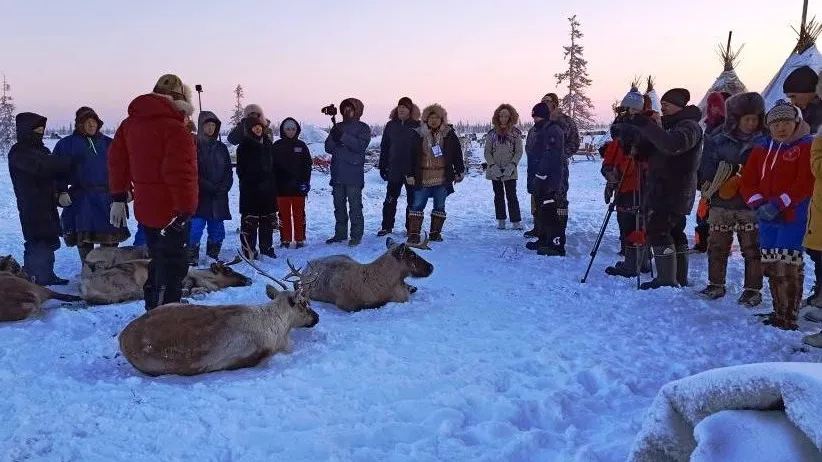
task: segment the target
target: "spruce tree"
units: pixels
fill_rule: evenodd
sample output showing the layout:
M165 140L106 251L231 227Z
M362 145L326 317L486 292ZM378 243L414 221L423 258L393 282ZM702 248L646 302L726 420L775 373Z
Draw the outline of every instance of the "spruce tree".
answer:
M587 73L587 62L583 57L584 47L579 43L583 35L580 30L580 24L575 15L568 19L571 26L571 42L569 46L564 46L564 58L568 63L568 69L562 73L554 74L558 85L566 83L569 92L560 100L560 108L575 121L580 128L590 127L595 121L593 113L594 105L585 92L592 82Z
M14 118L14 114L15 108L12 102L13 98L8 94L11 88L3 74L2 85L0 88L0 156L5 156L9 149L16 142L16 130Z
M238 84L234 91L235 98L235 102L234 111L230 119L233 125L239 125L243 117L243 113L244 107L242 103L242 99L244 98L244 93L242 87Z

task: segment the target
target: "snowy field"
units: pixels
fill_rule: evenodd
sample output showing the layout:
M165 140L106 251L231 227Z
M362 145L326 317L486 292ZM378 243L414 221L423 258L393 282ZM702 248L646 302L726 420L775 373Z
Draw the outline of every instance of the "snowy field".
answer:
M713 368L766 361L822 362L822 352L799 348L802 332L784 332L761 325L751 312L735 304L742 282L742 260L736 252L729 271L729 295L722 301L706 302L693 293L704 286L707 267L704 254L691 257L691 288L637 292L634 280L606 277L602 269L617 260L618 240L615 218L586 285L579 282L605 211L598 162L577 162L572 165L567 258L543 258L525 250L521 232L495 229L491 185L479 172L467 177L448 199L444 241L421 253L436 266L432 277L414 281L420 288L409 303L349 314L323 304L314 304L321 321L314 329L292 331L292 353L274 356L255 368L190 377L151 378L138 373L118 353L117 334L130 321L144 312L141 302L69 310L51 302L42 318L0 325L0 461L185 461L624 461L656 392L667 382ZM334 233L329 178L315 173L308 203L308 247L280 251L280 258L261 262L274 275L286 274L285 256L300 265L310 258L345 252L362 261L371 261L385 250L385 238L376 239L385 187L376 170L369 171L364 196L367 236L357 249L322 243ZM22 240L11 186L4 164L0 180L0 247L21 260ZM254 286L210 294L200 303L265 303L265 279L238 265L239 270L254 277ZM63 249L57 253L57 275L73 279L67 290L76 293L80 267L75 249ZM239 219L237 214L229 225L223 257L230 259ZM522 180L519 195L525 217L529 204ZM237 210L236 185L232 193L233 210ZM805 333L816 327L803 324Z

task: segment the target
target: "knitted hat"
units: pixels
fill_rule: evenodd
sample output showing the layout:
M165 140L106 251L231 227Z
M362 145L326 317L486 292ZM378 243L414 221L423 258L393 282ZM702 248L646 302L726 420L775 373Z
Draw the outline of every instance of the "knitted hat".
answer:
M679 88L675 88L670 90L669 90L662 96L661 101L670 103L681 108L685 108L690 100L690 94L687 89Z
M626 109L633 109L638 111L642 111L644 107L645 102L643 96L636 87L632 85L629 92L625 96L620 103L620 107Z
M802 115L800 110L790 102L780 99L775 104L768 112L766 115L766 124L770 125L777 122L784 121L792 121L798 123L802 121Z
M84 106L79 108L76 112L75 119L75 126L78 127L83 124L89 119L95 119L98 125L98 130L102 127L103 123L93 109L89 107Z
M544 119L548 119L550 116L550 110L547 104L542 102L535 105L532 110L532 117L538 117Z
M398 102L397 106L402 106L406 108L411 112L414 106L414 105L412 101L409 97L402 97Z
M792 71L785 80L783 84L783 93L815 93L819 77L815 71L810 66L803 66Z

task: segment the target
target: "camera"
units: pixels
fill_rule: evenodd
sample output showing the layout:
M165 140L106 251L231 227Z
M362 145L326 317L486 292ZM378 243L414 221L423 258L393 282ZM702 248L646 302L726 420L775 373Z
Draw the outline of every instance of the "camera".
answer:
M321 111L324 115L331 116L336 116L338 114L338 110L334 104L331 104L322 108L321 107Z
M195 91L198 92L198 93L203 91L202 85L198 84L196 84L195 87Z

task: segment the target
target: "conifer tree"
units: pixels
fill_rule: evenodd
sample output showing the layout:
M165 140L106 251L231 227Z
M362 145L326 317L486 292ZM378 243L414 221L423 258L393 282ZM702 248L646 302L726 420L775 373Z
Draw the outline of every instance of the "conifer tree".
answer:
M9 94L11 87L7 82L4 74L2 78L2 83L0 87L0 156L5 156L11 146L15 143L16 135L16 130L14 118L14 114L15 108L13 103L13 99Z
M580 43L580 39L584 36L580 30L580 24L575 15L568 19L571 26L571 42L569 46L564 46L564 58L568 63L568 69L562 73L554 74L558 85L565 83L569 91L560 101L560 107L564 113L571 117L580 128L586 128L594 124L594 105L586 93L586 89L591 85L592 81L588 76L587 69L587 62L583 57L584 48Z

